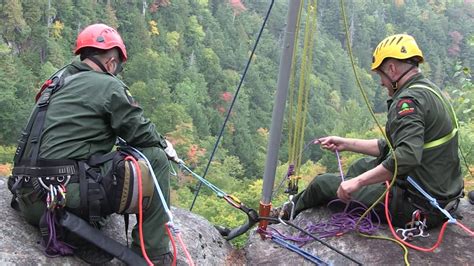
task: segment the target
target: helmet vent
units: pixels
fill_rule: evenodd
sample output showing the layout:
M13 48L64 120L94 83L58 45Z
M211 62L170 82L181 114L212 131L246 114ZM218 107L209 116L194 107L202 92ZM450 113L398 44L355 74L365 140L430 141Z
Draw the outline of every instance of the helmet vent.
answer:
M394 42L396 38L395 36L390 42L389 46L390 44L391 46L393 42Z
M398 40L396 44L398 45L403 38L403 36L401 36L399 40Z

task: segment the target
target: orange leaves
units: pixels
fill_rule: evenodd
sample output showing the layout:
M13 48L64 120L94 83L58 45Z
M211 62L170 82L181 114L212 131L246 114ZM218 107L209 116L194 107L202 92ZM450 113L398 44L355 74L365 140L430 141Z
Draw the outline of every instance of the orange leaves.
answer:
M200 158L204 156L206 152L206 149L202 148L201 148L196 144L192 144L189 148L187 154L187 162L190 164L194 164L194 165L198 163L199 159Z

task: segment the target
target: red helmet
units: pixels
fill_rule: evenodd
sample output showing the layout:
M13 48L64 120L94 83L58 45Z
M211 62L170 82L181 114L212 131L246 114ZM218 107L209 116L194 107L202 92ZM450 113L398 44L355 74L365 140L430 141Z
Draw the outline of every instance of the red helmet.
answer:
M80 49L87 47L91 47L106 50L111 49L115 47L119 48L123 62L127 61L127 55L126 48L119 33L114 29L104 24L94 24L87 27L81 31L77 38L76 45L74 52L76 54L80 54Z

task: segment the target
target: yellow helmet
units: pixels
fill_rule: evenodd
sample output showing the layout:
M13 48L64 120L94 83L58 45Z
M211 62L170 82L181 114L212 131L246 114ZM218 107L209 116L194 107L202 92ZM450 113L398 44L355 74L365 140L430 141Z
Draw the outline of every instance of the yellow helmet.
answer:
M408 59L414 57L418 57L418 63L422 63L424 60L422 52L419 48L415 40L412 36L405 34L397 34L388 37L381 41L377 46L374 52L372 61L371 70L374 70L378 68L386 58L404 59Z

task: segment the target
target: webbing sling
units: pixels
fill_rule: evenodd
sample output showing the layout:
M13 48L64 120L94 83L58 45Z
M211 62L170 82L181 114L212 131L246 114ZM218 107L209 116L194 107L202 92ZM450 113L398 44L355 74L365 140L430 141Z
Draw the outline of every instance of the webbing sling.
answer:
M458 121L453 108L452 105L447 102L437 91L430 87L425 85L420 84L416 84L416 85L409 86L408 88L420 88L429 90L431 92L439 98L445 107L451 118L453 128L451 132L444 136L438 139L428 142L423 145L424 149L427 149L439 146L449 141L457 134L459 126Z
M63 215L59 221L60 224L72 232L78 235L98 247L112 255L128 265L147 265L144 259L127 247L122 245L113 239L105 235L99 230L93 227L82 219L78 217L72 213L66 211Z

